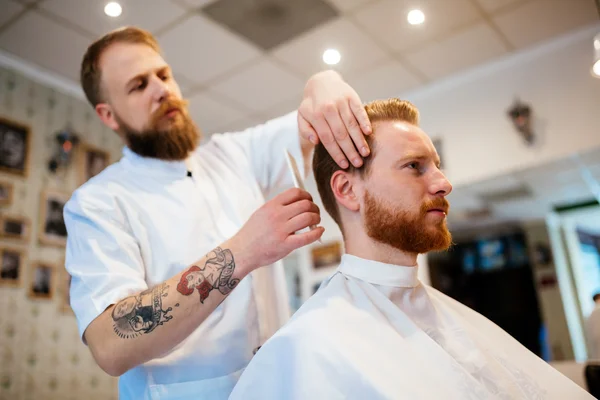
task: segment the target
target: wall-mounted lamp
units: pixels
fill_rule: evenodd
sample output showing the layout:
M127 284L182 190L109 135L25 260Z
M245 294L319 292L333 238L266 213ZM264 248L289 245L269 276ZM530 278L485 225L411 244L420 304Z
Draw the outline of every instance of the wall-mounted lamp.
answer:
M593 44L594 48L594 60L592 68L592 75L597 78L600 78L600 33L595 36Z
M56 173L59 168L68 166L71 162L73 151L79 142L79 137L68 127L56 133L55 137L56 141L55 153L48 163L49 172Z
M531 107L517 99L513 104L508 111L508 115L512 122L515 128L520 134L527 145L533 145L535 138L532 125L533 114Z

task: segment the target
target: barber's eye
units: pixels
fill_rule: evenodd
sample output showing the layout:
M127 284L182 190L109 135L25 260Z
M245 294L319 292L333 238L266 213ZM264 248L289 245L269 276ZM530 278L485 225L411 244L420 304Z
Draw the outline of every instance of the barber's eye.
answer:
M139 91L143 90L145 87L146 86L144 82L141 82L135 85L131 88L130 92Z

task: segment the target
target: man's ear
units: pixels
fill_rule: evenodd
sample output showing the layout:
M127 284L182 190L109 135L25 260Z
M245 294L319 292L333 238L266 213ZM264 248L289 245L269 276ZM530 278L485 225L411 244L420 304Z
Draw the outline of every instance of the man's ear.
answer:
M119 125L115 118L112 108L108 103L98 103L95 107L96 114L97 114L103 123L114 131L116 131L119 129Z
M331 178L330 183L334 196L339 204L349 210L355 212L359 210L360 208L359 194L360 188L358 184L358 177L343 170L336 170Z

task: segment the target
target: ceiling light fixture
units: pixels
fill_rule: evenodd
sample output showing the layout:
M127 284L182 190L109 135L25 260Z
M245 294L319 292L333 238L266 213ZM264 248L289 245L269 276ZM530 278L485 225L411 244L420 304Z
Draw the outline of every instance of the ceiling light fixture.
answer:
M424 13L420 10L416 9L410 11L407 15L407 21L412 25L417 25L421 24L425 21L425 17Z
M594 41L594 62L592 68L592 75L597 78L600 78L600 33L595 36Z
M326 64L331 65L335 65L339 63L341 59L341 56L338 50L334 49L327 49L323 54L323 60Z
M105 5L105 6L104 10L105 14L111 17L116 17L120 16L122 12L122 8L120 4L116 2L110 2Z

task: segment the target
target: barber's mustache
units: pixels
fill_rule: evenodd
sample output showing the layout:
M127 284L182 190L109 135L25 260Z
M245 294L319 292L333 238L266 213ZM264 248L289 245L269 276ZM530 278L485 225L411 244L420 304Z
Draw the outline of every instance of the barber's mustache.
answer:
M162 102L158 108L154 111L153 116L152 114L153 119L159 118L163 116L169 112L175 110L179 110L180 112L184 112L187 110L188 102L187 100L174 98L169 98Z

